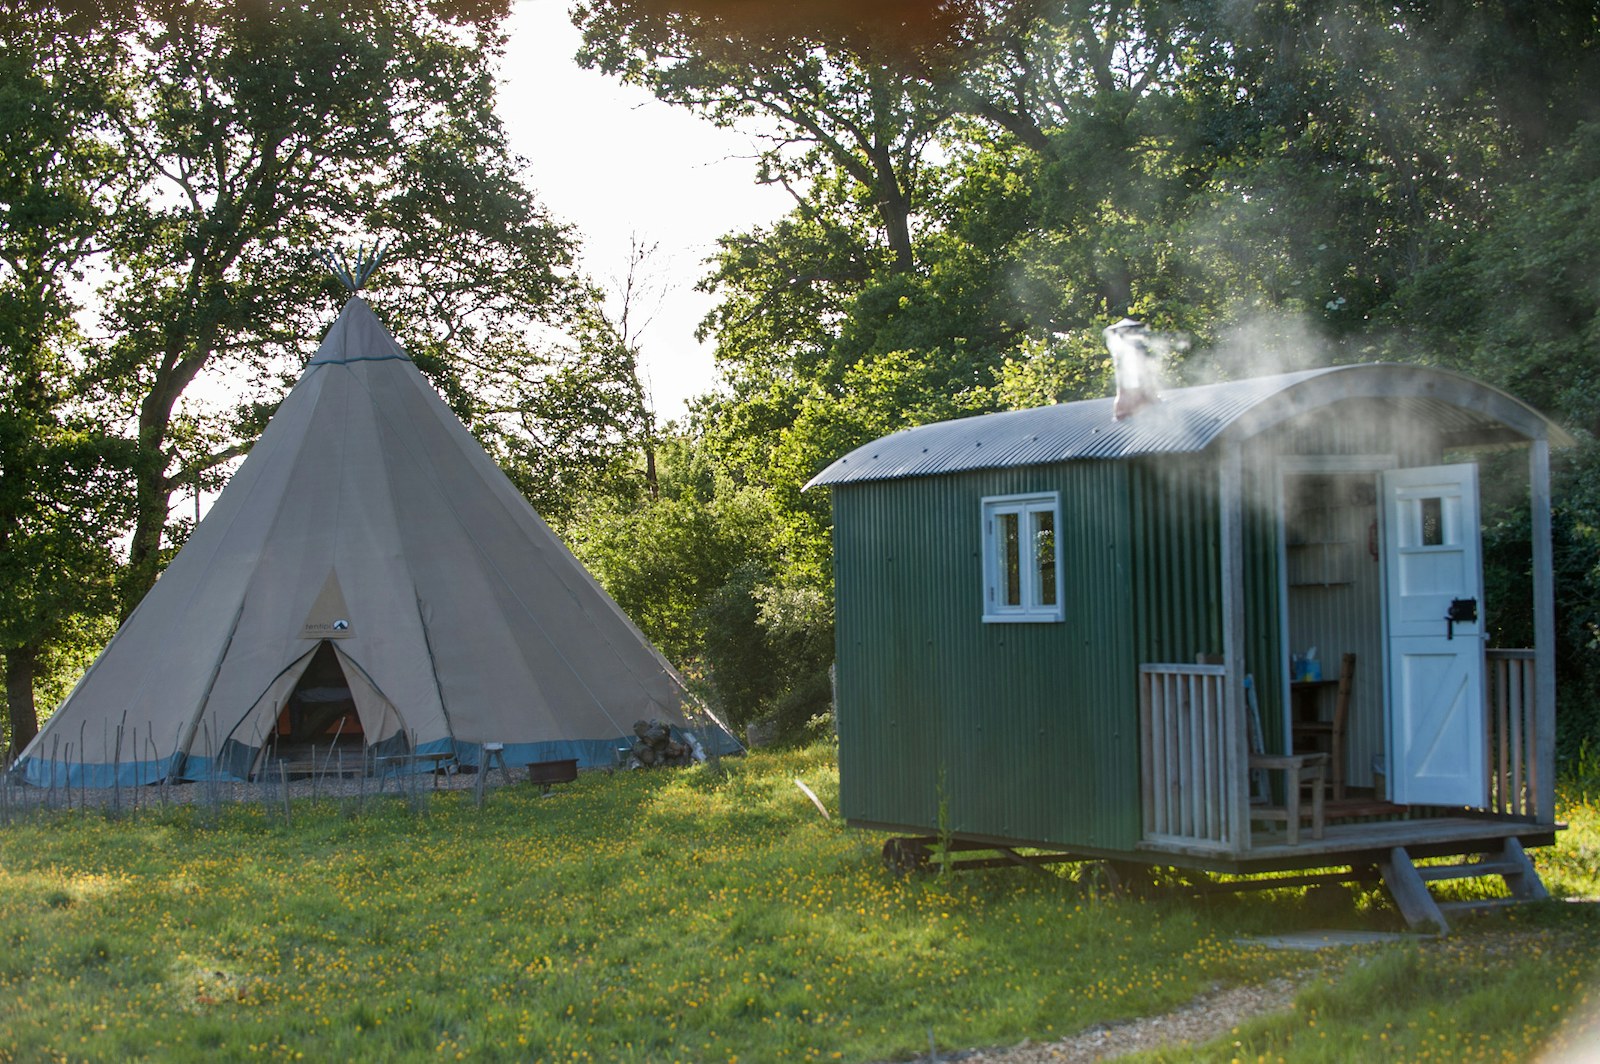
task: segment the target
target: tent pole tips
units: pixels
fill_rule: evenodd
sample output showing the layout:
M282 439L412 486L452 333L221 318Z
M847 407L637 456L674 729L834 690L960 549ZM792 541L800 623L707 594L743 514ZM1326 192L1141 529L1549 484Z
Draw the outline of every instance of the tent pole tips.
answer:
M382 264L385 250L380 243L375 242L370 251L365 246L357 245L353 259L336 247L321 250L321 257L332 274L353 294L360 290Z

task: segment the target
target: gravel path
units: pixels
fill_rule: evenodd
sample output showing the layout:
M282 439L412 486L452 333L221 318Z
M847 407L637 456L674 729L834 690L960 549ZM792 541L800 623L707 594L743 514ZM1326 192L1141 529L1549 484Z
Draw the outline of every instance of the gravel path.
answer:
M1011 1047L968 1050L937 1055L939 1064L1082 1064L1113 1059L1136 1052L1208 1042L1223 1035L1250 1018L1289 1009L1299 987L1294 981L1279 979L1261 985L1236 987L1204 994L1172 1012L1106 1025L1099 1025L1062 1040L1045 1043L1026 1041Z

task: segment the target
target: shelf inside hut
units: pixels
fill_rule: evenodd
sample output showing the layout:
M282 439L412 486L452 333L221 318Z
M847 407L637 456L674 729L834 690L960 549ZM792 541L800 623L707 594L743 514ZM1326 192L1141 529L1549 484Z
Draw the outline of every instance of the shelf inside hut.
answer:
M1306 476L1299 478L1285 509L1286 560L1288 584L1297 587L1326 587L1346 585L1354 582L1355 542L1341 534L1347 530L1340 528L1344 505L1329 477Z
M1352 569L1353 543L1347 540L1325 541L1287 544L1288 584L1295 587L1326 587L1347 585L1355 582Z

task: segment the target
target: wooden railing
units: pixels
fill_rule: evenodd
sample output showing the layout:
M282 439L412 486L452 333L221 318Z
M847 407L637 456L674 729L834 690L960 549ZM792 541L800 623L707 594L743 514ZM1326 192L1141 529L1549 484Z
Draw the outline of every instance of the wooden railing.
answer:
M1539 778L1539 762L1536 738L1535 653L1532 649L1488 649L1486 653L1487 735L1489 766L1489 810L1494 813L1536 819L1539 787L1550 783Z
M1142 801L1145 840L1190 845L1206 849L1231 850L1248 837L1248 824L1239 823L1238 794L1246 770L1235 752L1237 725L1232 722L1225 698L1225 669L1219 665L1143 664L1140 669Z
M1227 679L1223 666L1158 663L1140 665L1141 786L1143 834L1146 841L1203 850L1236 852L1249 847L1248 796L1240 796L1247 775L1239 724L1232 719L1225 696ZM1489 812L1536 820L1539 794L1552 783L1541 778L1535 690L1535 652L1527 648L1486 651L1487 729Z

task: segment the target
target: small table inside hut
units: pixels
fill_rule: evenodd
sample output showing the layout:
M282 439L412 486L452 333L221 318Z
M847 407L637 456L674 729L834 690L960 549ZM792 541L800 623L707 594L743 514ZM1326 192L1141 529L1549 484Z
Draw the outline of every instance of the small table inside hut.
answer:
M1338 687L1339 680L1335 679L1301 680L1292 681L1290 685L1290 694L1294 722L1312 722L1322 720L1322 696L1327 690Z

